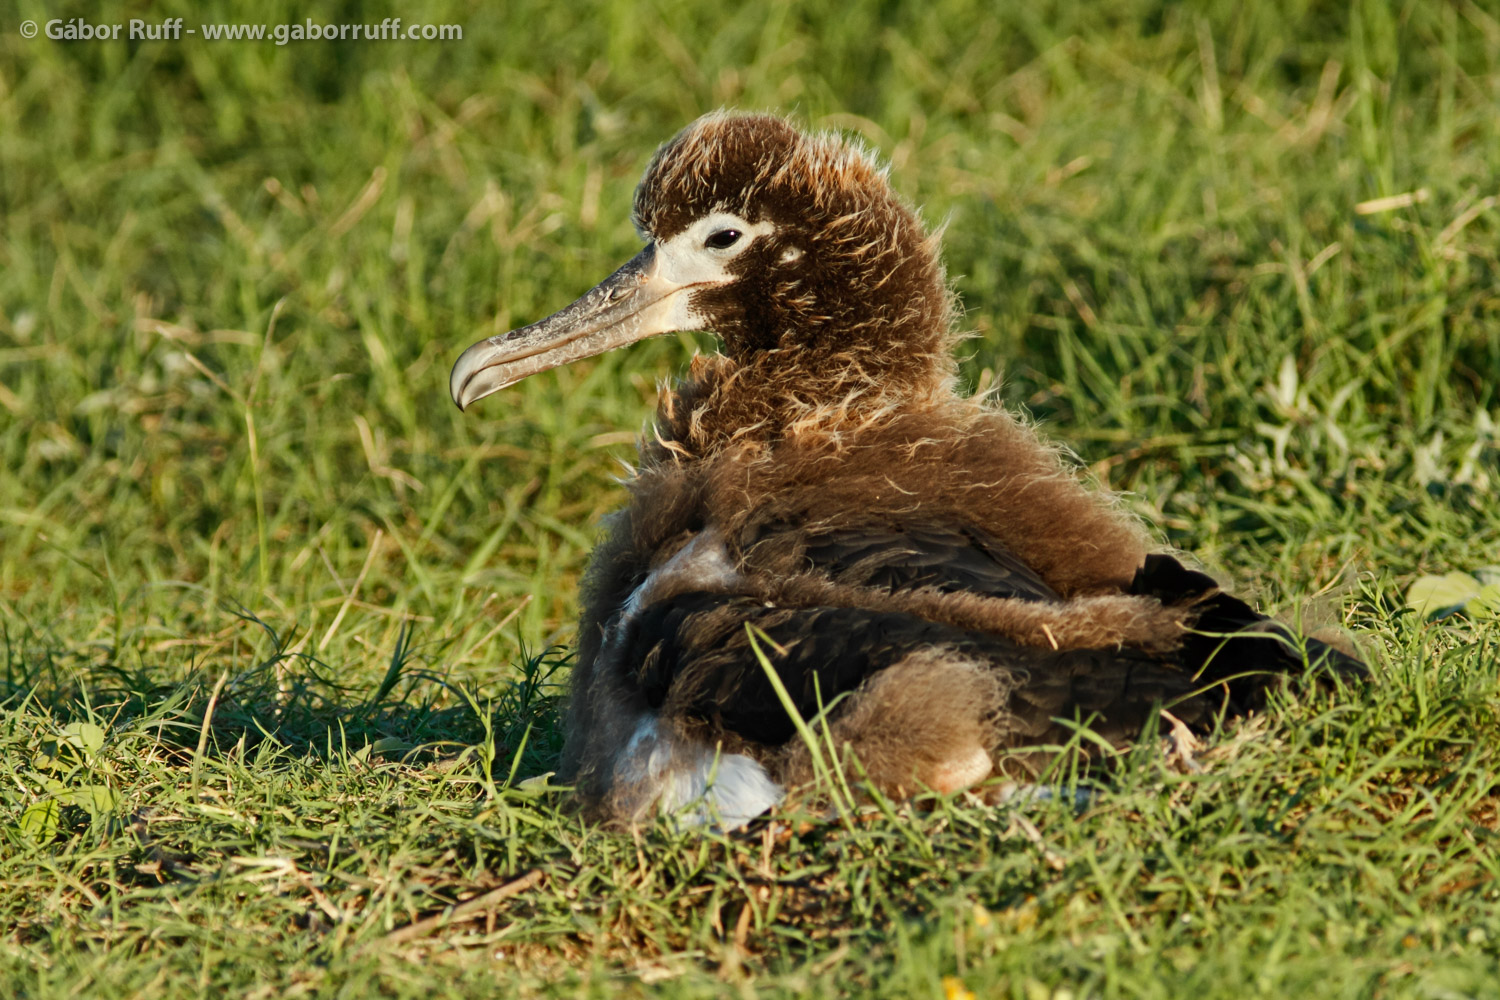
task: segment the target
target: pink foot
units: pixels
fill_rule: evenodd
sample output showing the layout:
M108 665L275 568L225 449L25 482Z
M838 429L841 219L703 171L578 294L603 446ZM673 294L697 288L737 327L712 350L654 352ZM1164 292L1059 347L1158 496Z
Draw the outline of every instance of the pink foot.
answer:
M925 783L934 791L947 795L971 787L988 777L992 770L992 762L989 754L984 748L976 745L970 751L945 760L934 766L923 776Z

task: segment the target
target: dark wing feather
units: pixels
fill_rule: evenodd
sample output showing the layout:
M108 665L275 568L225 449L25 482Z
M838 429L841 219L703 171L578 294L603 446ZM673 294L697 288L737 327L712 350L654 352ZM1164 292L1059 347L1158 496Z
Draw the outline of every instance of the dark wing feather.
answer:
M870 525L819 531L800 526L778 523L762 527L747 548L753 564L757 547L797 546L801 569L827 576L837 583L894 592L922 588L1037 601L1058 601L1060 597L1038 574L995 539L979 529L932 524Z
M1267 673L1297 673L1308 663L1348 678L1366 677L1368 670L1361 661L1319 640L1308 637L1300 637L1279 622L1255 611L1245 602L1219 590L1216 582L1205 574L1187 568L1168 554L1151 554L1137 572L1130 592L1170 603L1192 602L1197 615L1193 632L1188 635L1174 658L1206 682L1225 682L1251 705L1256 704Z
M963 630L905 614L854 608L772 608L742 597L691 592L654 605L642 613L631 640L636 644L624 661L641 663L636 678L651 705L673 714L697 719L751 743L775 747L795 737L795 730L752 646L744 626L752 625L770 640L760 646L803 718L810 718L879 671L915 652L942 647L985 662L1015 679L1005 726L1016 746L1058 741L1068 734L1054 719L1084 719L1104 738L1121 743L1133 739L1164 704L1189 724L1206 723L1224 699L1180 667L1132 650L1040 650L1015 644L997 636Z

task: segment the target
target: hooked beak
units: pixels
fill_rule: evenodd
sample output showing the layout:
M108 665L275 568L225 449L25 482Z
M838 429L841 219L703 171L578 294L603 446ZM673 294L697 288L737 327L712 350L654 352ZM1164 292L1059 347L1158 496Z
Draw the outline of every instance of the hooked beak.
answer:
M461 411L476 401L533 374L657 335L692 328L693 312L684 293L698 284L677 282L665 277L653 243L575 302L537 323L480 341L464 351L455 364L450 379L451 395Z

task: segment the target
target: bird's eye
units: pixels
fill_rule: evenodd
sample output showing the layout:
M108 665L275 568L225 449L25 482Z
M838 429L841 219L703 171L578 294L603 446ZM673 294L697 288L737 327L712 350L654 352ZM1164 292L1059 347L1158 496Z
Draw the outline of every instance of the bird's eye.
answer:
M739 241L742 235L740 231L733 229L723 229L715 232L708 236L705 242L706 248L718 250L728 249Z

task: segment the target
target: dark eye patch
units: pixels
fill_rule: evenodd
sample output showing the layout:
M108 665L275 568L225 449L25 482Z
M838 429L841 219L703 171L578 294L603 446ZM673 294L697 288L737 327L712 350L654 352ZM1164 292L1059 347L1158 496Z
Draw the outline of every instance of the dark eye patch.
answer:
M739 241L742 235L740 231L733 229L724 229L713 233L704 241L707 248L719 250L727 249Z

